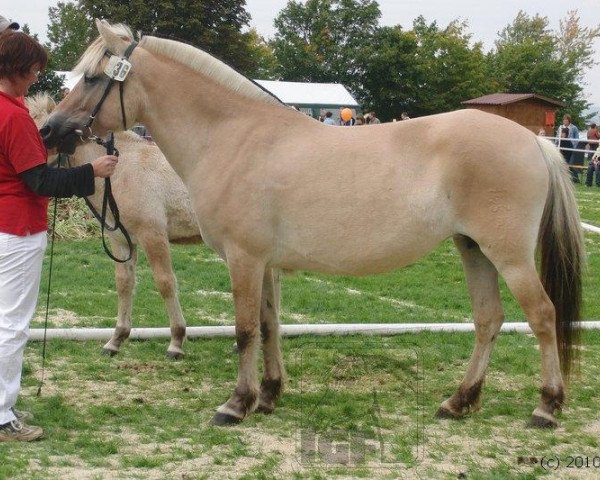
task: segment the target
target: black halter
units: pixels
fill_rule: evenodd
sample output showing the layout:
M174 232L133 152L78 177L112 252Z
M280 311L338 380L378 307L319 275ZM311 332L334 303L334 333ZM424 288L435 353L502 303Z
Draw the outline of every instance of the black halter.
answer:
M92 111L87 122L84 127L86 129L91 133L91 127L97 115L110 92L116 80L112 77L110 77L109 81L103 93L101 98ZM123 125L123 130L127 129L126 115L124 105L124 80L119 82L120 101ZM139 43L135 41L132 41L125 51L122 58L126 60L128 59L135 48ZM107 52L108 55L110 52Z
M108 256L113 260L120 263L126 262L132 258L133 252L133 245L130 236L120 220L120 216L118 207L112 193L112 188L110 179L108 176L105 180L104 194L101 213L99 214L87 197L83 199L93 214L98 220L101 226L101 236L104 249ZM111 131L105 141L92 134L91 127L96 117L116 80L112 76L107 85L99 102L92 111L87 122L84 127L91 134L91 138L106 148L107 154L119 156L119 152L114 145L114 137ZM112 231L120 230L124 237L128 245L129 253L125 259L121 259L114 256L107 246L104 234L105 230ZM119 81L120 101L123 125L123 130L127 130L127 124L124 103L124 79ZM135 48L139 43L133 40L125 51L122 58L127 60ZM107 211L109 209L115 222L113 226L109 226L106 221Z

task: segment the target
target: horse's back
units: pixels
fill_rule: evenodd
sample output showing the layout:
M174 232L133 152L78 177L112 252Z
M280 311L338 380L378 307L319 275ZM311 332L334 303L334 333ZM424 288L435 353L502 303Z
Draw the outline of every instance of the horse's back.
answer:
M295 264L309 261L311 268L339 273L334 261L327 264L327 259L339 257L339 264L351 268L344 273L373 273L386 270L393 262L400 266L414 261L451 235L462 233L489 244L499 237L532 237L532 231L538 228L547 195L548 173L533 134L515 123L494 115L465 110L392 124L350 128L323 127L311 136L312 144L322 146L322 152L308 159L297 156L280 157L280 162L273 170L277 185L286 185L271 197L278 211L277 240L278 256L288 259L287 268L298 268Z

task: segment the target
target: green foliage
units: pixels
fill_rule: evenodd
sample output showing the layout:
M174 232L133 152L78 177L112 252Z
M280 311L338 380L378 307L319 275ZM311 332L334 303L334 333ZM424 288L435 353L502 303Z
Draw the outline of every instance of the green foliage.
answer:
M47 34L49 41L48 46L51 51L49 68L65 71L71 70L76 64L78 60L97 33L90 18L83 9L71 1L59 2L55 6L48 9L50 21Z
M467 23L455 21L442 30L434 23L428 24L423 17L419 17L415 20L412 31L404 31L399 27L384 27L379 29L364 52L365 75L362 79L363 89L360 96L363 103L376 110L384 120L399 117L401 111L406 111L412 116L427 115L460 108L463 100L489 92L492 87L487 75L481 43L470 46L471 36L466 33Z
M64 79L53 71L47 68L40 75L36 83L31 86L28 93L30 96L40 93L47 92L56 100L60 98L60 91L64 83Z
M277 79L277 59L270 45L254 28L243 34L249 50L249 57L251 68L245 72L249 78L258 79L274 80Z
M308 0L305 4L298 1L290 0L274 21L277 30L272 45L279 64L279 75L283 80L342 83L356 93L361 87L361 80L364 73L364 66L360 60L364 57L363 51L371 40L377 28L380 12L377 2L373 0Z
M245 8L245 0L130 0L126 2L115 0L79 0L80 7L92 18L103 18L113 22L125 23L135 31L139 31L145 34L155 34L187 42L205 50L226 62L242 73L250 72L257 67L252 63L253 57L249 43L240 30L249 24L250 17Z
M498 91L535 93L564 101L577 123L588 105L583 98L582 77L594 63L593 41L600 36L600 27L582 27L576 12L569 12L556 33L548 28L548 18L538 15L531 17L522 12L500 33L494 50L485 56L481 43L473 41L466 22L453 20L444 29L420 16L415 20L411 30L404 30L401 26L379 27L380 12L376 1L309 0L305 3L290 0L274 22L277 31L272 44L278 63L278 76L285 80L343 83L354 93L365 107L376 110L385 121L397 116L405 109L412 117L459 109L463 100Z
M52 67L50 66L51 54L49 54L49 64L45 70L41 73L36 82L29 88L28 95L34 95L37 93L42 93L47 92L55 99L60 98L60 91L64 82L63 78L57 75L52 71ZM32 34L32 33L28 24L24 24L21 30L25 33L32 36L35 40L39 42L38 34ZM44 48L48 49L48 45Z
M551 31L548 17L537 15L530 17L521 10L511 24L504 28L495 44L495 49L488 57L491 72L497 83L497 90L512 93L535 93L565 102L567 106L564 112L559 112L558 117L567 112L571 114L575 123L582 127L584 122L583 113L589 106L583 96L582 78L586 70L593 65L593 41L600 36L600 27L592 28L581 28L576 12L569 12L567 18L562 21L558 32Z

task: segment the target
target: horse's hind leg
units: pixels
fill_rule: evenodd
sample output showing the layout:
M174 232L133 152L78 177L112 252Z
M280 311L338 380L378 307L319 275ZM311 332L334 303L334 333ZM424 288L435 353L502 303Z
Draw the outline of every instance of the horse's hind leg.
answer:
M177 293L177 281L173 270L168 239L165 234L150 230L149 235L140 236L139 241L147 256L153 275L154 280L164 301L170 322L171 340L166 354L167 358L178 360L184 357L184 353L182 347L186 331L186 323L183 316Z
M103 346L103 353L112 356L116 355L119 351L121 344L129 337L132 326L132 319L133 297L135 282L135 271L137 260L136 246L134 244L131 259L124 263L115 262L115 277L118 300L118 304L117 323L111 339ZM126 258L127 253L127 246L116 242L111 241L111 245L114 253L118 258Z
M280 295L280 272L276 269L267 269L264 274L260 318L260 328L263 348L264 368L263 378L260 387L259 404L256 410L265 413L270 413L274 410L276 401L281 393L285 376L285 371L280 346L279 323Z
M491 262L485 257L476 243L468 237L457 235L454 240L462 258L472 304L475 328L475 346L465 375L456 393L442 403L437 413L437 417L446 417L459 418L479 407L480 395L482 386L492 350L498 333L504 320L504 315L499 291L497 270Z
M556 427L558 423L554 416L554 412L562 407L564 399L564 385L560 368L560 363L558 351L555 312L554 306L547 295L539 278L533 261L522 265L512 262L500 271L512 293L516 298L524 312L531 328L539 341L542 365L541 371L542 379L541 400L534 412L531 419L530 425L535 427L550 428Z

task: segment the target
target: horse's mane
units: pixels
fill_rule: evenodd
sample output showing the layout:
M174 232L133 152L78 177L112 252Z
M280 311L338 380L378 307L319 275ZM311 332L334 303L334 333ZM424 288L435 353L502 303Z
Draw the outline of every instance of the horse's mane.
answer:
M39 92L32 96L26 98L25 101L31 117L34 118L39 117L41 113L48 114L55 109L56 103L50 95L46 92Z
M251 98L261 99L268 102L280 105L285 105L278 98L266 91L260 86L221 61L201 49L182 43L167 39L149 36L144 36L140 43L150 52L169 58L211 78L232 91ZM75 73L92 74L107 51L104 41L100 35L88 48L82 56L74 69ZM117 35L127 41L131 41L134 37L128 26L121 24L115 24L108 27Z
M228 65L202 50L187 44L166 39L149 36L143 36L143 47L155 54L169 58L211 78L231 90L247 97L261 99L279 105L284 105L279 99L243 75L236 71Z

